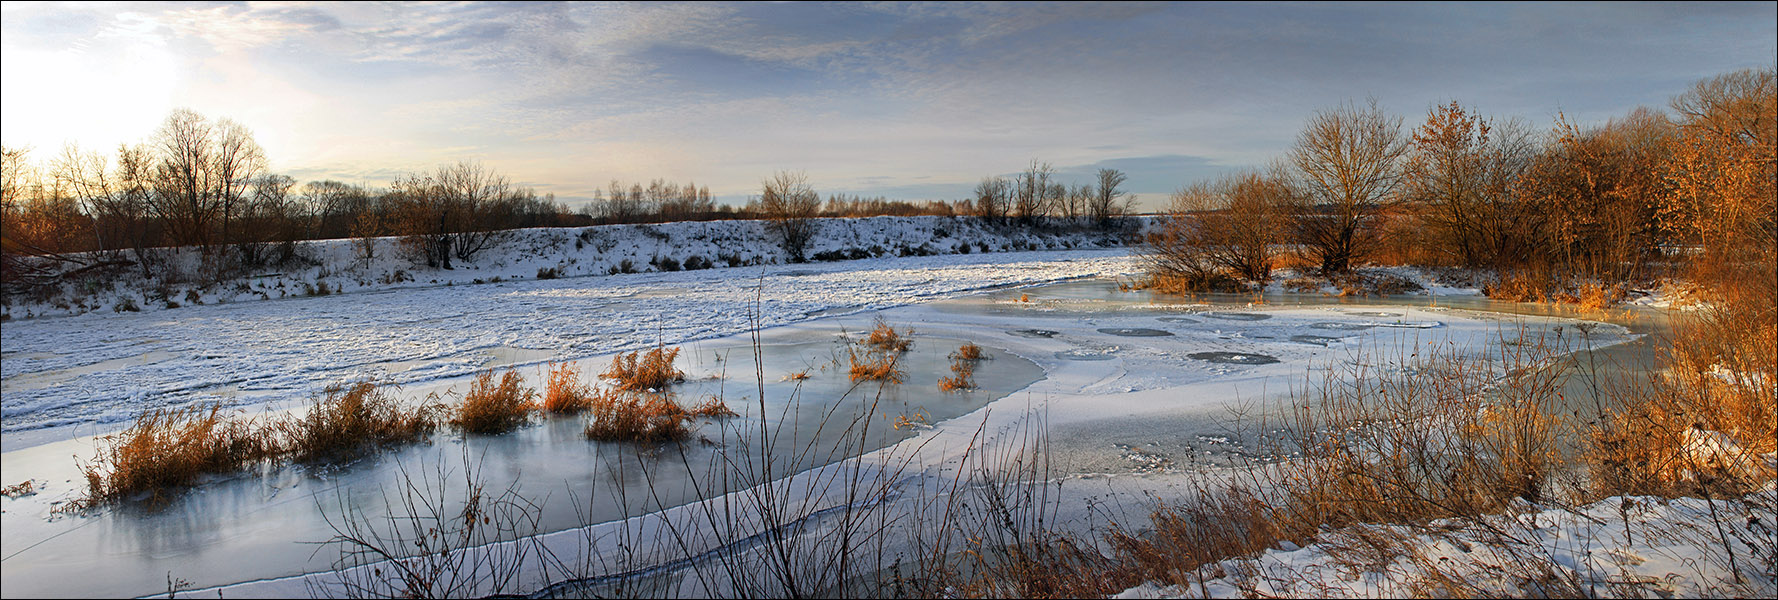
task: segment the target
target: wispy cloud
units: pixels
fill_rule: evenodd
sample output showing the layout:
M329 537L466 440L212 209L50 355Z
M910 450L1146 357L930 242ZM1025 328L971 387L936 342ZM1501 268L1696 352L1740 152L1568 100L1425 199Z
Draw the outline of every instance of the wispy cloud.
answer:
M572 199L614 177L695 179L738 201L775 168L803 169L826 190L924 197L961 197L983 175L1014 172L1036 157L1077 178L1105 165L1128 171L1132 189L1158 194L1231 168L1259 165L1282 152L1314 109L1371 95L1412 122L1433 104L1456 98L1491 115L1526 117L1541 127L1557 110L1582 121L1604 120L1639 105L1659 105L1699 78L1738 68L1770 65L1778 44L1771 3L1705 5L1496 4L854 3L256 3L5 5L5 143L55 147L63 137L117 141L146 136L173 105L238 119L255 129L279 168L306 177L375 178L469 157ZM32 79L67 78L47 87Z

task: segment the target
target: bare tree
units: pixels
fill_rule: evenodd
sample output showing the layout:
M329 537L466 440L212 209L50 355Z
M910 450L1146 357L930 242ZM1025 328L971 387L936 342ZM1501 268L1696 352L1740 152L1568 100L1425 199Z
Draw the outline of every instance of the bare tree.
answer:
M1347 272L1370 250L1375 240L1375 226L1384 207L1394 201L1402 180L1401 163L1409 145L1402 134L1402 119L1386 115L1373 99L1363 108L1350 104L1314 114L1288 155L1304 192L1295 212L1300 240L1324 274Z
M1128 213L1135 197L1120 188L1127 179L1127 175L1116 169L1102 168L1097 171L1097 182L1093 189L1093 195L1087 205L1086 214L1102 228L1110 227L1114 219Z
M981 180L975 188L973 201L971 206L972 212L975 216L997 223L1003 221L1007 216L1010 208L1011 182L1002 177L986 177Z
M447 210L448 229L450 233L451 250L457 259L468 261L481 251L497 243L510 226L514 205L524 194L513 189L507 179L478 163L463 161L447 167L441 167L436 178Z
M210 149L213 132L209 123L199 114L188 109L178 109L171 114L154 136L154 145L158 154L154 200L151 206L155 216L165 224L175 244L209 246L211 229L220 211L220 203L213 193Z
M758 209L767 219L767 227L779 235L784 248L794 262L804 262L804 252L807 244L816 231L815 217L819 214L821 203L820 197L808 183L806 174L802 172L780 171L764 181Z
M249 200L248 192L254 181L265 169L265 157L262 149L254 140L250 130L235 121L225 118L216 122L214 145L211 151L212 180L215 186L215 194L222 210L220 243L227 244L237 241L231 236L231 228Z
M265 169L264 154L245 127L227 118L214 123L190 109L178 109L172 113L155 134L154 145L158 153L155 201L151 206L156 217L164 221L172 234L174 243L210 247L217 242L232 243L230 227L245 198L250 181Z
M433 174L415 174L404 177L393 185L389 196L395 207L395 231L403 237L403 244L414 261L435 268L452 269L452 257L469 262L481 251L498 243L511 223L513 208L523 194L512 189L505 178L477 163L461 162L454 165L442 165Z
M1030 224L1047 212L1048 203L1051 193L1051 181L1055 170L1047 163L1041 163L1034 159L1029 168L1019 175L1013 196L1012 215L1023 224Z
M1674 145L1669 192L1664 195L1661 214L1664 225L1688 243L1700 243L1717 279L1735 278L1738 269L1753 268L1766 283L1766 293L1771 293L1772 265L1778 241L1778 117L1778 72L1770 67L1733 72L1700 81L1692 89L1671 101L1679 117L1679 134Z
M1249 171L1225 175L1215 180L1196 183L1173 194L1168 214L1160 221L1156 233L1149 235L1147 255L1151 273L1159 279L1172 278L1181 287L1195 291L1207 291L1223 286L1232 277L1260 284L1270 279L1278 244L1285 240L1287 210L1296 202L1294 192L1278 168L1270 175Z

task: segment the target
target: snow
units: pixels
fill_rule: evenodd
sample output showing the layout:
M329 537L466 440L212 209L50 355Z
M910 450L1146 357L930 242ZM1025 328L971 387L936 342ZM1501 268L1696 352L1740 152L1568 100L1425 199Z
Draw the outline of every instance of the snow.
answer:
M143 312L98 311L69 317L13 320L0 329L2 401L0 411L9 445L32 442L13 434L61 426L114 424L147 409L225 396L251 403L305 398L328 385L368 377L407 383L457 377L494 365L583 358L650 346L733 335L752 328L748 310L757 303L762 329L813 318L935 300L994 286L1015 286L1131 271L1134 266L1123 250L948 254L791 265L766 264L729 269L607 275L608 268L628 259L647 269L652 256L715 258L719 248L748 262L781 260L781 252L753 221L521 230L479 268L410 271L424 283L389 276L413 268L390 258L371 271L322 278L343 293L268 301L257 299L265 290L290 290L320 267L240 283L249 289L226 302L170 308L142 299ZM1095 246L1105 235L1091 231L1048 235L985 229L966 219L886 218L827 220L809 250L922 248L935 252L985 245L998 248ZM313 243L326 264L350 263L348 240ZM545 264L562 266L564 278L517 280Z
M834 327L862 330L872 316L1023 357L1042 369L1044 378L979 409L920 428L917 437L859 457L809 469L777 482L796 509L788 518L812 523L852 500L827 485L849 470L892 481L899 494L880 503L889 515L917 513L922 491L952 480L972 448L1016 442L1040 413L1068 486L1060 498L1062 520L1088 520L1103 498L1162 499L1191 490L1176 467L1191 456L1231 445L1209 428L1233 405L1289 393L1311 370L1366 359L1369 349L1437 348L1479 353L1535 335L1575 336L1574 319L1489 313L1491 302L1414 270L1393 270L1424 285L1439 305L1329 299L1317 306L1200 306L1116 292L1101 278L1133 272L1139 266L1120 248L980 253L981 243L997 249L1104 246L1097 234L999 232L940 217L830 221L809 253L883 250L884 258L789 265L755 222L720 222L518 232L503 252L451 271L415 270L388 255L364 269L304 269L246 281L247 291L202 291L203 304L170 309L139 296L143 312L100 311L42 319L41 306L13 306L1 336L7 476L48 482L47 492L6 509L8 568L112 543L102 527L65 535L52 522L41 541L20 542L20 506L42 506L71 492L70 445L90 451L91 438L50 443L59 436L99 433L145 408L226 396L270 406L302 400L323 386L366 376L401 382L405 396L441 391L488 365L583 359L659 344L741 344L755 327L786 340L831 339ZM1605 548L1639 559L1647 573L1715 560L1681 541L1659 547L1635 528L1700 522L1698 505L1634 498L1629 506L1644 507L1620 532L1641 545L1613 542L1610 515L1585 507L1566 518L1546 507L1530 507L1493 525L1529 528L1523 553L1562 546L1564 569L1604 568L1575 548ZM701 509L745 497L742 492L631 518L549 533L526 541L593 565L620 555L610 542L697 524ZM255 491L193 503L210 509L181 530L212 555L227 556L247 540L292 518L267 508ZM227 575L201 582L197 595L286 596L338 589L339 573L286 575L293 566L260 564L249 553L233 552L239 564L211 565ZM1355 595L1399 593L1413 579L1409 563L1354 577L1322 568L1302 585L1346 586ZM713 258L720 250L748 266L696 271L607 274L625 259L644 269L654 256ZM1262 574L1327 563L1329 547L1278 548L1251 566ZM1458 526L1434 534L1402 530L1445 558L1480 540ZM139 542L161 550L94 558L127 562L138 572L198 550ZM1193 358L1209 350L1278 358L1271 364L1228 364ZM1635 338L1623 326L1600 324L1587 338L1600 347ZM259 298L324 282L346 294L268 300ZM308 502L329 489L304 480L276 502ZM348 263L350 247L343 242L314 245L324 264ZM1691 584L1681 576L1673 590L1720 590L1706 565ZM1244 591L1232 562L1213 589L1220 595ZM159 537L118 512L104 516L147 541ZM704 537L682 549L694 554L741 542ZM1772 528L1769 501L1742 522ZM524 571L531 590L552 578L547 566ZM111 306L133 292L129 286L96 297L98 306ZM1145 585L1125 594L1188 594L1200 592ZM241 509L263 521L228 529ZM533 279L542 267L562 268L563 279ZM507 469L535 456L494 456ZM510 544L475 548L476 553L502 553ZM1345 593L1300 586L1295 593ZM1129 337L1142 329L1171 335Z
M1480 596L1533 597L1547 596L1662 597L1772 597L1778 590L1773 567L1778 491L1770 486L1741 498L1717 500L1631 496L1611 497L1578 507L1522 505L1505 514L1490 515L1474 521L1443 521L1423 527L1364 525L1323 533L1317 542L1302 548L1287 544L1250 559L1230 559L1201 568L1190 585L1159 585L1151 581L1116 594L1115 598L1189 598L1322 597L1345 598L1422 597L1445 590ZM1373 546L1382 539L1400 550L1372 560L1354 561L1352 547ZM1439 587L1448 581L1460 582L1457 587Z

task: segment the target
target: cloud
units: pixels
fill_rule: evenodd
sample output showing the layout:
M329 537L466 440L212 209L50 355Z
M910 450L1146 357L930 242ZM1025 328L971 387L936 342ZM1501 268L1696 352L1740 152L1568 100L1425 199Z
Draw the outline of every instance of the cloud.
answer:
M1227 169L1260 165L1283 153L1313 110L1372 95L1413 123L1431 106L1454 98L1491 116L1525 116L1541 128L1559 110L1583 122L1599 122L1639 105L1659 105L1698 79L1736 68L1769 65L1778 39L1769 4L1666 5L979 3L541 3L433 3L5 5L5 135L91 132L80 121L43 118L41 112L77 104L109 130L139 137L178 103L250 124L279 166L295 173L373 178L466 157L482 159L517 180L544 182L566 194L593 189L609 178L699 180L720 195L744 196L774 169L805 169L822 190L909 198L961 198L982 175L1012 172L1037 157L1082 180L1102 166L1126 171L1130 189L1156 195ZM21 74L88 73L132 57L151 57L165 76L122 95L69 83L37 100L19 100ZM16 68L32 56L56 68Z

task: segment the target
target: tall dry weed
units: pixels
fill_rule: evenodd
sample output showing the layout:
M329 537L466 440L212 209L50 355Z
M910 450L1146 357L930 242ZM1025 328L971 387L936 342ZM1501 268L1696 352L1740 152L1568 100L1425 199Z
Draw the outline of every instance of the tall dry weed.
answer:
M94 460L80 466L88 486L86 495L75 503L83 507L144 496L157 505L166 501L171 491L193 485L202 475L231 473L248 464L277 456L282 450L277 436L267 429L254 427L253 422L230 419L224 412L224 403L217 402L183 409L154 409L140 415L127 430L101 438L101 446Z
M405 409L374 382L366 381L328 388L303 417L277 423L276 427L287 439L290 458L300 461L335 461L353 458L373 447L414 441L434 430L441 420L442 405L428 405L413 409Z
M1715 495L1740 495L1774 478L1774 466L1768 458L1778 451L1778 421L1774 398L1778 396L1778 327L1763 307L1720 303L1688 315L1675 316L1674 338L1662 361L1662 368L1642 379L1615 386L1615 408L1593 428L1588 456L1597 494Z
M498 434L513 430L527 423L531 415L537 408L535 389L523 386L522 378L517 371L508 369L501 377L499 382L495 384L493 371L485 371L479 374L472 383L469 391L465 394L451 423L468 433L483 434Z
M551 363L546 378L546 387L542 403L543 410L553 415L567 415L578 414L586 410L591 406L594 393L587 384L580 379L578 369L570 364Z
M633 392L665 391L671 384L684 381L684 373L673 366L680 351L678 347L668 349L657 347L645 353L638 351L615 356L609 369L599 377L613 380L619 390Z

